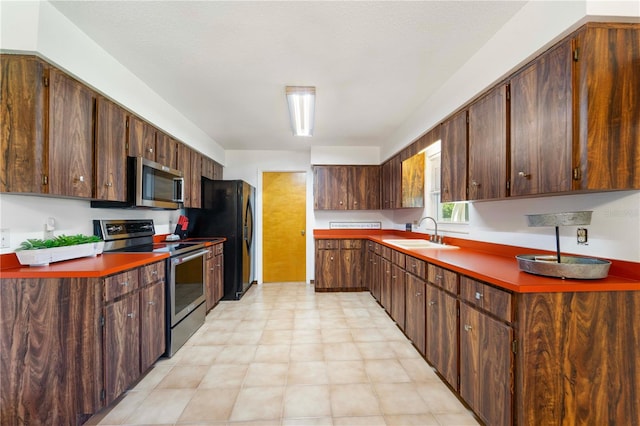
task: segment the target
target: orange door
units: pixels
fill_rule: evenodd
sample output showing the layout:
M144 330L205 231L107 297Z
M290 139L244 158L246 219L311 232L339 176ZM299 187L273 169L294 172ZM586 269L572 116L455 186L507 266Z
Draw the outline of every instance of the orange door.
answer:
M263 282L297 282L306 281L306 172L264 172L262 182L263 267Z

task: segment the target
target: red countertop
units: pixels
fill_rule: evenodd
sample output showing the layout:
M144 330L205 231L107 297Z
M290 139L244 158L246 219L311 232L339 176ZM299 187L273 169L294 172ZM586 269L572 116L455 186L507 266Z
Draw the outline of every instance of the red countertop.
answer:
M24 266L20 265L14 253L10 253L0 256L0 278L80 278L101 277L110 275L157 261L168 258L169 253L104 253L95 257L88 257L53 263L47 266Z
M22 266L14 253L0 255L0 278L80 278L103 277L158 261L169 257L169 253L104 253L95 257L88 257L52 263L47 266ZM196 238L184 240L201 242L208 246L226 241L224 237L212 237L210 238ZM167 235L154 235L154 242L163 242Z
M612 291L640 291L640 263L613 260L608 277L596 280L586 280L564 279L534 275L520 270L515 257L518 254L553 253L541 250L451 238L444 238L447 244L458 246L458 249L403 249L397 246L385 243L384 239L415 238L425 238L425 234L391 230L314 230L314 239L342 239L347 238L366 239L379 243L406 254L479 280L490 283L517 293Z

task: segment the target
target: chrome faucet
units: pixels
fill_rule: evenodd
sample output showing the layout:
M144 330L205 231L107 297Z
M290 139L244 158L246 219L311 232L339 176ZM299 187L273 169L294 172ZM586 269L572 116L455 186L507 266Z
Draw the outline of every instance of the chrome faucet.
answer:
M434 218L429 216L425 216L419 220L417 227L419 228L424 220L429 219L433 221L435 232L431 239L431 241L433 241L437 243L442 243L442 237L438 237L438 227L437 222Z

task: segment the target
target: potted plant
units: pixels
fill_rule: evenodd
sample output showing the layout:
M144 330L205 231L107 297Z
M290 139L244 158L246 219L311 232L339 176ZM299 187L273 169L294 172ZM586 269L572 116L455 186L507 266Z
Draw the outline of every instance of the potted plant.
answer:
M37 266L47 266L49 263L101 254L105 243L98 236L88 236L79 234L71 236L62 235L48 239L28 239L22 243L16 251L16 255L20 263L24 265Z

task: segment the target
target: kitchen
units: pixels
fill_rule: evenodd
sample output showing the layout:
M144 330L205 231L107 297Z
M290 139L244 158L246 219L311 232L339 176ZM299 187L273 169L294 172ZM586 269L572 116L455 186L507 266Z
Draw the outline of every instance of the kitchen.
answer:
M170 112L166 104L144 88L139 89L150 101L139 110L148 113L150 118L169 115L175 122L160 120L156 123L171 130L180 128L179 134L186 140L194 141L194 147L225 164L224 179L243 179L257 187L256 212L258 218L261 201L259 171L274 170L308 171L307 193L310 200L313 189L310 164L378 164L406 146L418 136L506 72L562 34L587 15L617 15L638 16L631 3L620 5L621 10L608 10L603 6L578 3L559 10L545 11L553 5L527 5L517 19L504 28L486 49L481 49L478 54L443 86L423 112L409 119L393 136L394 146L379 149L368 147L311 147L310 152L223 149L207 142L203 133ZM470 224L465 228L469 239L505 244L514 244L544 250L551 248L548 230L525 227L524 214L546 211L595 210L597 219L589 227L590 245L577 246L574 235L562 234L562 244L569 253L639 262L638 190L631 191L483 202L470 204ZM16 22L33 22L39 14L47 18L32 26L16 29L6 37L3 32L3 48L26 51L39 51L100 88L106 94L119 93L116 83L106 82L105 74L98 69L81 71L85 68L68 47L88 44L95 47L97 68L122 70L121 66L67 22L51 4L20 6L2 3L3 29ZM177 212L96 211L89 208L86 201L2 194L2 227L11 229L11 244L15 248L22 239L41 236L44 222L49 215L61 222L58 230L68 233L90 232L91 220L98 218L154 218L160 234L170 233L178 218ZM345 212L316 211L308 217L307 229L327 229L332 221L380 222L383 229L404 229L405 224L424 216L420 211ZM529 44L519 48L519 56L495 58L492 54L495 50L512 52L498 47L508 44L515 27L530 28L530 34L537 34L540 39L520 41ZM47 33L54 30L58 37L68 37L63 44L48 43ZM307 281L313 280L313 256L307 256ZM133 109L141 102L124 98L118 100ZM310 231L307 240L307 253L313 253L314 241ZM257 229L257 255L260 259L261 232ZM542 32L536 16L546 16ZM457 228L444 226L444 232L455 232ZM11 40L11 34L25 35L18 40ZM41 213L44 202L47 207L47 215L43 217ZM261 277L261 265L257 264L257 277ZM461 92L458 88L470 85L476 85ZM558 16L557 22L548 20L548 16ZM67 221L69 211L78 212ZM486 69L488 61L496 69ZM156 99L158 105L151 107Z

